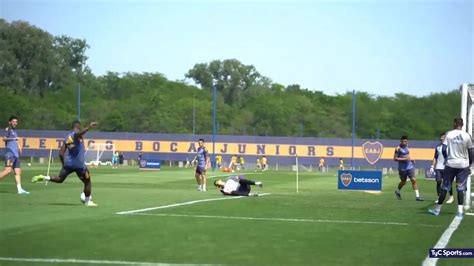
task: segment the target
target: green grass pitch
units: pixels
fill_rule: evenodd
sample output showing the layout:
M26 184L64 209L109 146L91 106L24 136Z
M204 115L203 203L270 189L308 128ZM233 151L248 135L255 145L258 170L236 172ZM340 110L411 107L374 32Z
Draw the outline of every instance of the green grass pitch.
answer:
M428 215L427 210L435 201L435 182L419 178L420 191L425 198L425 202L416 202L410 184L402 190L403 201L396 200L393 193L398 181L396 175L383 179L383 193L379 195L352 191L338 191L336 173L323 174L312 172L300 173L300 194L295 194L295 174L291 172L268 172L261 174L248 174L246 178L264 181L264 188L253 188L253 191L272 193L268 196L201 202L193 204L140 212L146 215L118 215L117 212L223 197L217 190L209 185L208 192L196 192L193 169L165 168L158 172L143 171L130 167L111 169L107 167L91 169L94 201L100 205L96 208L85 207L78 201L83 185L73 174L62 184L29 184L31 176L46 172L46 166L27 167L24 163L23 174L23 186L33 194L26 196L17 195L12 175L0 183L0 257L17 258L71 259L147 262L181 264L287 265L421 265L430 248L436 243L455 215L456 204L446 205L439 217ZM474 216L466 216L449 242L448 247L463 248L474 248ZM440 259L437 265L474 265L473 259ZM0 260L0 265L47 265L40 262L10 261ZM56 164L51 170L54 175L60 170ZM222 175L220 171L209 176Z

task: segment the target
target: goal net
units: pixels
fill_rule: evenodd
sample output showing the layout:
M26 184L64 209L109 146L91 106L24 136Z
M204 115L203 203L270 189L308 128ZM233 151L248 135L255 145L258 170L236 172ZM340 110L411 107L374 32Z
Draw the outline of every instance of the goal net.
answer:
M463 129L467 131L473 137L473 130L474 110L473 106L474 100L474 84L469 84L465 83L461 85L461 116L464 122L464 127ZM467 210L471 208L474 196L472 188L472 175L469 175L467 182L467 188L465 196L465 204L464 208ZM474 167L470 171L474 173Z
M101 165L112 165L112 161L113 155L115 152L115 146L114 144L106 143L92 143L86 148L85 159L86 165L98 166Z

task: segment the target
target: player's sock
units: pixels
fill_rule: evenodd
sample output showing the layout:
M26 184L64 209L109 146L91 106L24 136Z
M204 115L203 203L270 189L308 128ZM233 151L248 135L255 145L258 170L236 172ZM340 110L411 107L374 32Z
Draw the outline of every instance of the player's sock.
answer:
M437 203L439 204L443 204L444 201L446 197L447 191L443 189L442 190L440 195L439 195Z
M401 197L400 190L398 187L395 191L396 198L399 200L401 200Z
M85 203L89 202L91 198L90 196L86 197L85 198Z
M50 181L51 179L51 177L49 176L44 176L44 180L46 181Z
M454 198L453 195L450 195L446 203L448 203L449 204L454 202Z
M465 194L463 190L458 190L457 193L458 205L463 206L464 204L464 194Z
M435 205L435 210L438 212L440 212L442 207L442 205L438 204Z
M90 199L88 200L86 200L84 204L85 206L90 207L97 207L98 205L91 200L90 197L85 197Z
M417 190L419 189L415 190L415 194L418 199L420 196L419 190Z
M22 188L21 185L17 185L17 193L21 195L28 195L31 193L27 191Z
M204 183L202 186L202 191L208 191L206 190L206 186Z
M463 212L463 205L458 205L458 213L462 214Z

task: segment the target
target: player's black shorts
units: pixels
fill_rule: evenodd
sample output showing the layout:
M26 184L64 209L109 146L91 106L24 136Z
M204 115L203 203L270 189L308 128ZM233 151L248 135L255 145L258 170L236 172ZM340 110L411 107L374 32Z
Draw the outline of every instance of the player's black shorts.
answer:
M201 175L206 174L206 169L203 167L197 166L196 169L196 174L197 174Z
M444 170L438 169L436 169L435 172L435 177L437 182L441 182L443 180L444 174Z
M465 191L466 189L467 181L468 177L470 174L470 169L469 167L463 168L452 168L448 166L446 166L444 171L443 188L444 190L448 191L452 189L452 186L454 182L455 179L456 183L456 190L461 191Z
M64 165L60 171L59 176L59 177L63 179L64 179L69 175L74 172L75 172L78 177L82 180L90 179L90 173L87 167L81 168L74 168L65 166Z
M408 178L412 178L415 177L415 173L414 169L411 169L407 170L399 170L399 175L400 179L405 180Z
M244 183L240 183L240 185L238 189L238 191L244 193L248 193L246 194L250 193L251 189L251 186L248 184L246 183L242 184Z

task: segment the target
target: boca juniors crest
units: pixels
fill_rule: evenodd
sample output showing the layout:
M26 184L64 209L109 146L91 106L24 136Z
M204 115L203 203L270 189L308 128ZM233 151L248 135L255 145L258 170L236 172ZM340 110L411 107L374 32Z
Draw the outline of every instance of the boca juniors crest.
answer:
M340 175L340 179L342 183L345 187L348 187L352 181L352 174L350 173L343 173Z
M373 165L378 162L382 155L383 151L383 144L377 141L375 142L366 141L362 146L362 149L364 157L368 163L369 162L372 166Z

